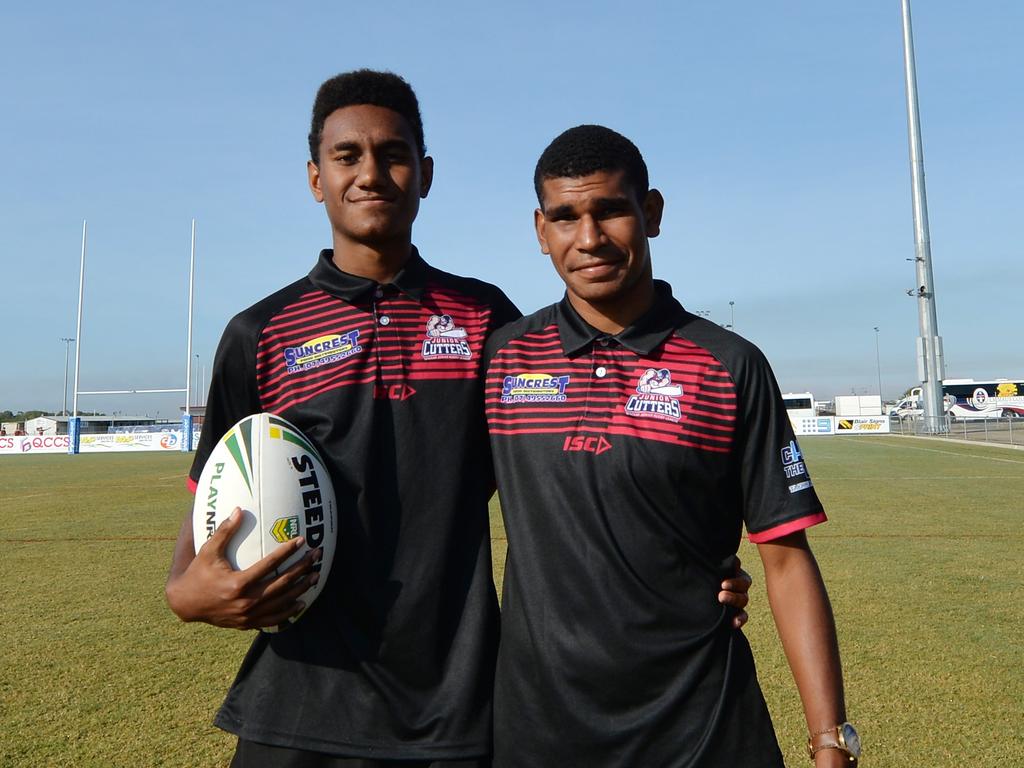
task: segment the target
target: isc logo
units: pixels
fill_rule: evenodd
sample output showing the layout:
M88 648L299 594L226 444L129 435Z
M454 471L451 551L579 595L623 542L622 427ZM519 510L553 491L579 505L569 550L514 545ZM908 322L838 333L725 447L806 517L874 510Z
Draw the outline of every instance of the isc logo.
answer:
M386 385L378 384L374 386L373 399L407 400L415 394L416 390L409 386L404 384Z
M611 449L613 445L603 436L593 436L587 437L580 435L574 436L570 435L565 438L563 446L563 451L570 452L578 452L582 451L589 452L599 455Z

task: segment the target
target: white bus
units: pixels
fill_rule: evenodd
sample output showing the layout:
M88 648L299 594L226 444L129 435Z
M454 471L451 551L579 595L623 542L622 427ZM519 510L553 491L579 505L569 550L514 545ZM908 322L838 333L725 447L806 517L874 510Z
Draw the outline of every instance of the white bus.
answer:
M812 393L808 392L801 393L786 393L781 395L786 409L791 421L802 418L812 418L816 416L815 402Z
M945 410L950 417L956 419L1003 418L1024 418L1024 381L1004 379L987 380L959 379L945 379L942 387ZM889 414L903 419L914 418L921 415L923 411L920 403L921 387L914 387L906 398L900 401Z

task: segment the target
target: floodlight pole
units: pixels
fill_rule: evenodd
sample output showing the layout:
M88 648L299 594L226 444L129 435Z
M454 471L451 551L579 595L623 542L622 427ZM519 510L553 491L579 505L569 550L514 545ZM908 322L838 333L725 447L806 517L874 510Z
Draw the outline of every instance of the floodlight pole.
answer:
M730 311L730 326L729 326L731 330L735 331L735 326L734 307L735 303L734 299L729 301Z
M948 429L943 404L942 382L944 375L942 341L938 331L925 186L923 153L918 106L915 63L910 11L910 0L901 0L903 29L904 55L915 245L916 284L912 295L917 295L920 335L917 340L918 377L922 385L922 403L926 433L947 433Z

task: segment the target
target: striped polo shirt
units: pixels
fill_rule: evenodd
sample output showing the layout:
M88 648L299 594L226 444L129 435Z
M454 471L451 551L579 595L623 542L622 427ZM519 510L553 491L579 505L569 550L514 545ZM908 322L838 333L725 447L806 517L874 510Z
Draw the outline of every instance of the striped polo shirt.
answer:
M517 321L491 337L485 352L485 403L500 498L509 542L504 585L501 640L495 694L495 768L667 766L714 768L783 765L744 635L731 627L733 611L717 602L720 581L731 574L744 525L752 541L768 541L826 520L796 443L774 376L760 351L739 336L684 310L665 283L656 281L654 307L631 327L612 337L591 327L575 312L568 299Z
M218 726L251 741L349 756L385 759L457 759L490 753L491 694L499 615L491 575L487 500L494 486L482 407L481 360L487 335L520 314L499 289L477 280L450 275L426 264L416 251L392 282L384 285L339 271L327 250L309 274L232 318L217 351L203 432L191 472L194 482L216 442L238 419L255 412L272 412L297 425L316 445L330 471L339 504L339 539L331 574L318 599L297 624L278 634L258 633L215 721Z

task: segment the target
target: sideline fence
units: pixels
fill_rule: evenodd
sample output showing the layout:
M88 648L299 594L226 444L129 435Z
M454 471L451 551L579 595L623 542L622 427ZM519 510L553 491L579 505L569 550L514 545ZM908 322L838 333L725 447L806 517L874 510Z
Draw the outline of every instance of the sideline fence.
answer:
M976 442L985 442L1019 446L1024 447L1024 419L1004 417L1000 418L952 419L946 415L946 430L941 433L927 430L923 419L908 419L902 420L897 417L891 417L890 433L922 437L934 437L958 439Z

